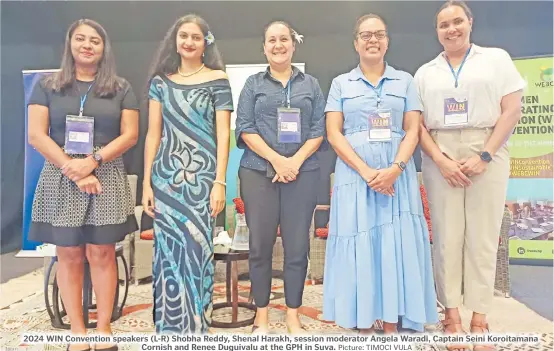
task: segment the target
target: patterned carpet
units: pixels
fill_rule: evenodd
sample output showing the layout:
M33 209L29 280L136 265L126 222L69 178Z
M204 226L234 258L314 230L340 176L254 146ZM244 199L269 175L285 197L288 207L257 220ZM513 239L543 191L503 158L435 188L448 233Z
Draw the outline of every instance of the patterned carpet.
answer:
M27 332L40 333L59 332L60 330L52 327L44 303L44 296L42 292L37 292L7 306L0 310L0 350L64 350L66 345L46 346L41 345L27 346L21 344L21 333ZM147 282L139 285L131 285L125 308L122 317L113 323L114 334L147 333L153 332L154 328L152 321L152 298L151 283ZM303 305L300 310L302 322L308 330L320 334L355 334L355 331L342 329L334 324L321 320L322 308L322 285L312 285L307 283L305 290ZM274 277L270 307L270 320L273 333L286 333L284 319L286 310L284 297L282 280ZM518 330L513 332L533 332L542 334L542 340L541 345L533 346L509 345L497 348L501 350L554 350L552 332L544 332L546 326L542 325L539 331L534 328ZM214 292L214 303L225 301L225 285L219 279ZM231 315L230 309L214 310L213 319L220 321L230 321ZM210 333L250 333L251 326L235 329L211 329ZM241 281L239 285L240 300L247 301L249 293L249 281ZM253 316L253 312L242 308L239 314L239 319L246 319ZM415 350L443 350L444 348L428 345L415 348ZM119 350L139 350L139 345L121 345ZM506 310L505 319L517 319L517 316ZM428 332L440 331L440 326L428 326ZM548 321L550 330L553 324ZM538 323L545 323L541 319ZM90 319L94 319L93 313Z

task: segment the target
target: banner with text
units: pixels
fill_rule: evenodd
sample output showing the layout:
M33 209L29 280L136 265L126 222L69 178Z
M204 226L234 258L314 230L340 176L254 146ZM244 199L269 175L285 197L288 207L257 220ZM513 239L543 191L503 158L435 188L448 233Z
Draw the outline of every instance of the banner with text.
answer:
M74 335L67 333L22 333L21 338L21 345L46 346L54 347L61 344L83 343L92 344L102 343L124 345L130 350L151 350L218 351L374 351L387 350L410 351L437 349L443 349L446 344L454 343L459 344L463 343L468 344L476 343L500 346L509 345L513 347L539 349L544 349L545 345L538 334L486 334L446 335L439 333L415 333L379 335L331 334L325 335L321 329L318 333L308 331L300 336L278 334L270 335L250 335L237 333L229 334L187 335L158 335L150 333L139 333L111 335Z
M58 70L27 70L22 72L23 76L25 123L25 138L24 142L25 146L24 171L24 191L22 235L22 250L27 251L34 251L41 243L28 240L28 233L31 222L32 206L35 191L38 180L44 164L44 157L28 143L28 124L27 105L33 89L35 85L45 76Z
M527 83L522 99L522 118L515 128L508 144L510 150L511 164L510 178L506 204L511 213L512 217L509 233L511 258L540 259L552 259L554 255L553 246L554 208L553 195L553 159L554 151L553 144L554 126L552 120L554 110L553 97L553 56L531 58L513 59L518 70Z

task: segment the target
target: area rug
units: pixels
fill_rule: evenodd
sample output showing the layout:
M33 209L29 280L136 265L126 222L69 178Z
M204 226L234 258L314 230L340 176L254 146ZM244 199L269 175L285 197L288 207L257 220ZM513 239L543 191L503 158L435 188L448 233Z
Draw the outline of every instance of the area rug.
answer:
M64 350L66 345L25 345L21 343L21 334L26 332L31 333L42 333L61 332L51 326L49 316L44 305L44 296L42 292L36 292L7 306L0 310L0 350ZM496 297L495 311L504 311L496 314L503 317L502 323L495 323L495 333L508 332L514 333L523 332L534 332L542 335L541 345L507 345L497 349L502 350L553 350L552 324L548 320L546 325L541 319L530 314L529 310L515 300ZM131 285L122 317L113 323L114 334L148 333L155 331L152 319L152 284L147 282L139 285ZM322 320L322 304L323 286L306 282L303 305L300 309L302 322L308 331L319 334L355 334L356 331L343 329L332 323ZM283 281L275 277L272 282L272 290L270 306L270 325L274 334L286 333L285 318L286 310ZM219 282L214 287L214 303L225 301L225 283ZM213 320L224 321L231 321L231 308L214 311ZM250 290L249 281L240 281L239 286L240 301L247 301ZM242 328L230 329L211 329L209 333L250 333L251 325ZM239 309L239 319L247 319L253 316L253 312L246 309ZM440 346L422 345L416 350L444 350ZM140 350L139 345L121 345L119 350ZM442 330L440 325L429 325L426 330L430 332ZM440 317L443 318L442 312L439 308ZM376 324L377 334L380 328ZM508 331L501 325L508 326ZM521 323L511 323L517 320ZM529 321L525 325L526 317ZM519 326L514 329L514 324Z

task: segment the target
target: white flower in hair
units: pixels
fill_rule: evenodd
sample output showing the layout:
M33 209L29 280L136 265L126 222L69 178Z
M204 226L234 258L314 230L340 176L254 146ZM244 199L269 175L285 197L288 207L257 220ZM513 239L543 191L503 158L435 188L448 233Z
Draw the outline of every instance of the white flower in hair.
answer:
M214 35L210 32L212 31L208 31L208 33L205 38L206 41L208 45L212 45L210 44L214 43L215 39Z
M299 34L299 33L294 30L293 31L293 35L295 39L298 43L302 43L303 42L303 38L304 36Z

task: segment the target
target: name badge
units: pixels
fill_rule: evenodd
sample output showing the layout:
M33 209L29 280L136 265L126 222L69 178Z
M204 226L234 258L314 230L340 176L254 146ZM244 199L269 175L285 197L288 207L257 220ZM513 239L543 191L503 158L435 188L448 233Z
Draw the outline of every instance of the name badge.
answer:
M368 138L369 141L390 141L392 136L391 125L391 109L380 109L370 113L368 120L368 129L369 133Z
M66 115L66 121L65 144L64 149L67 154L93 154L94 122L94 118L92 117L70 115Z
M464 126L468 124L468 100L467 93L462 91L463 92L458 92L446 93L444 100L444 127L451 127Z
M301 143L301 124L300 117L301 113L299 108L278 108L278 139L279 143Z

